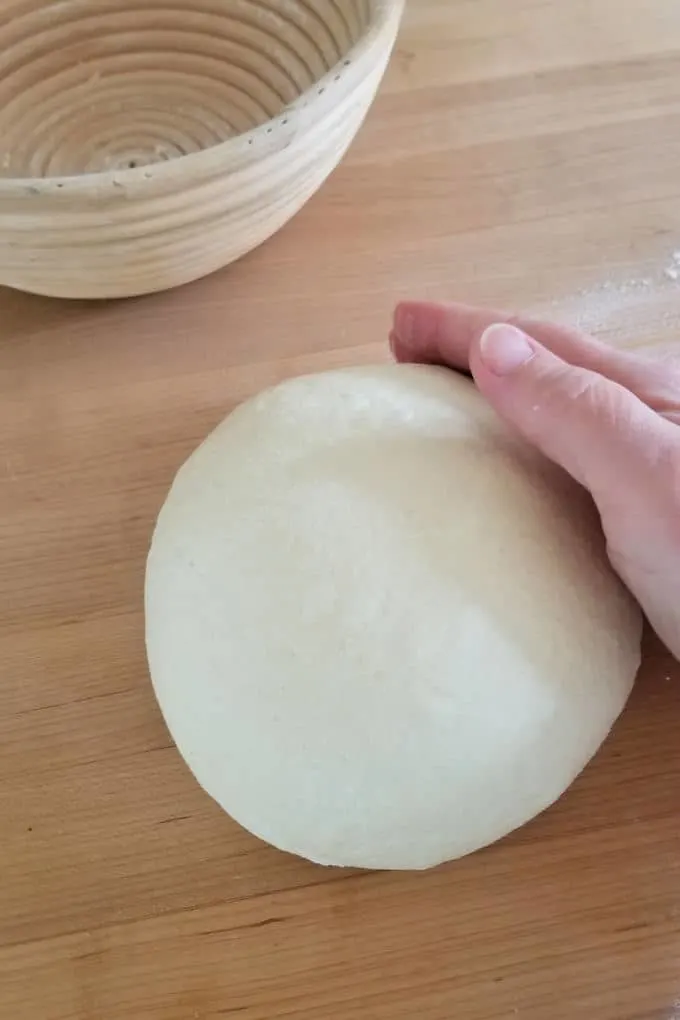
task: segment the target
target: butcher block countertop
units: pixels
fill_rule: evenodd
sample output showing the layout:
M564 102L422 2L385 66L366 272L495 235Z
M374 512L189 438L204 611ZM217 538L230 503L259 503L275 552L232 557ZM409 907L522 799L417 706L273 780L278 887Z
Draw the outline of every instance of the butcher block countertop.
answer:
M52 302L8 292L0 293L0 1010L2 1020L609 1020L673 1020L680 1017L680 667L650 638L635 696L601 753L558 805L499 845L425 875L325 871L264 846L240 829L197 787L170 741L153 697L145 664L142 605L144 562L153 523L174 472L193 447L237 402L275 380L304 371L385 359L390 308L399 296L449 297L499 305L576 323L622 345L673 342L680 332L680 6L676 0L411 0L397 51L378 101L347 160L301 215L270 243L225 272L175 293L105 305Z

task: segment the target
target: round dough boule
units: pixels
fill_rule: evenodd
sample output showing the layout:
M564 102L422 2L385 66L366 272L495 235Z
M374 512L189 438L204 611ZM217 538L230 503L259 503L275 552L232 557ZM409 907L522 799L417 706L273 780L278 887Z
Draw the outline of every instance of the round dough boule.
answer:
M291 380L247 402L228 417L181 468L159 517L148 562L146 596L148 656L157 697L176 744L201 785L237 821L270 844L320 863L378 869L423 869L482 848L529 820L559 798L599 747L627 700L640 659L641 615L607 564L599 522L590 501L572 481L505 429L464 377L430 367L381 366L324 373Z

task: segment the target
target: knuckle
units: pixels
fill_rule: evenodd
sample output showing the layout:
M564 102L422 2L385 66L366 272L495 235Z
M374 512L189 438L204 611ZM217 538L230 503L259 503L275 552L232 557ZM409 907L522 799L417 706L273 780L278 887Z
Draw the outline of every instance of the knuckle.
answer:
M619 412L620 406L618 388L593 373L565 365L551 371L548 378L543 381L552 412L567 421L575 417L580 421L585 422L595 417L603 423L614 420Z

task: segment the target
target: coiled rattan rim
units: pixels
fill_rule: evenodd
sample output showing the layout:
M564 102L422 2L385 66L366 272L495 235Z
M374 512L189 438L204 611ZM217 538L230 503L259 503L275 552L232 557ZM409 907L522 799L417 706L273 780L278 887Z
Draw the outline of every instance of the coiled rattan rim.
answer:
M259 155L266 155L269 149L275 150L277 130L289 125L294 119L300 131L318 119L319 100L332 95L332 87L344 76L353 73L359 77L370 60L373 49L380 44L383 33L401 19L406 0L371 0L371 19L366 31L338 62L276 117L241 134L198 151L174 157L168 160L144 166L117 169L66 176L32 177L0 177L0 200L25 199L27 195L49 197L91 198L104 195L112 189L125 189L128 193L152 182L171 184L180 170L188 182L209 176L221 166L233 162L247 162L254 157L253 147L257 147Z

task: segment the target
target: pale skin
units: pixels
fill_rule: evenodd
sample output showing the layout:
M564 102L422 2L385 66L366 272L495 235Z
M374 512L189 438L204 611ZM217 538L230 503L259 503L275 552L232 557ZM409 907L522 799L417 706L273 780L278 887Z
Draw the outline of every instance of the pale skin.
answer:
M590 491L599 511L612 565L641 605L654 629L676 657L680 658L680 354L621 351L573 329L506 315L502 312L460 305L408 302L397 306L390 341L396 359L403 362L432 363L471 373L481 393L507 422Z

